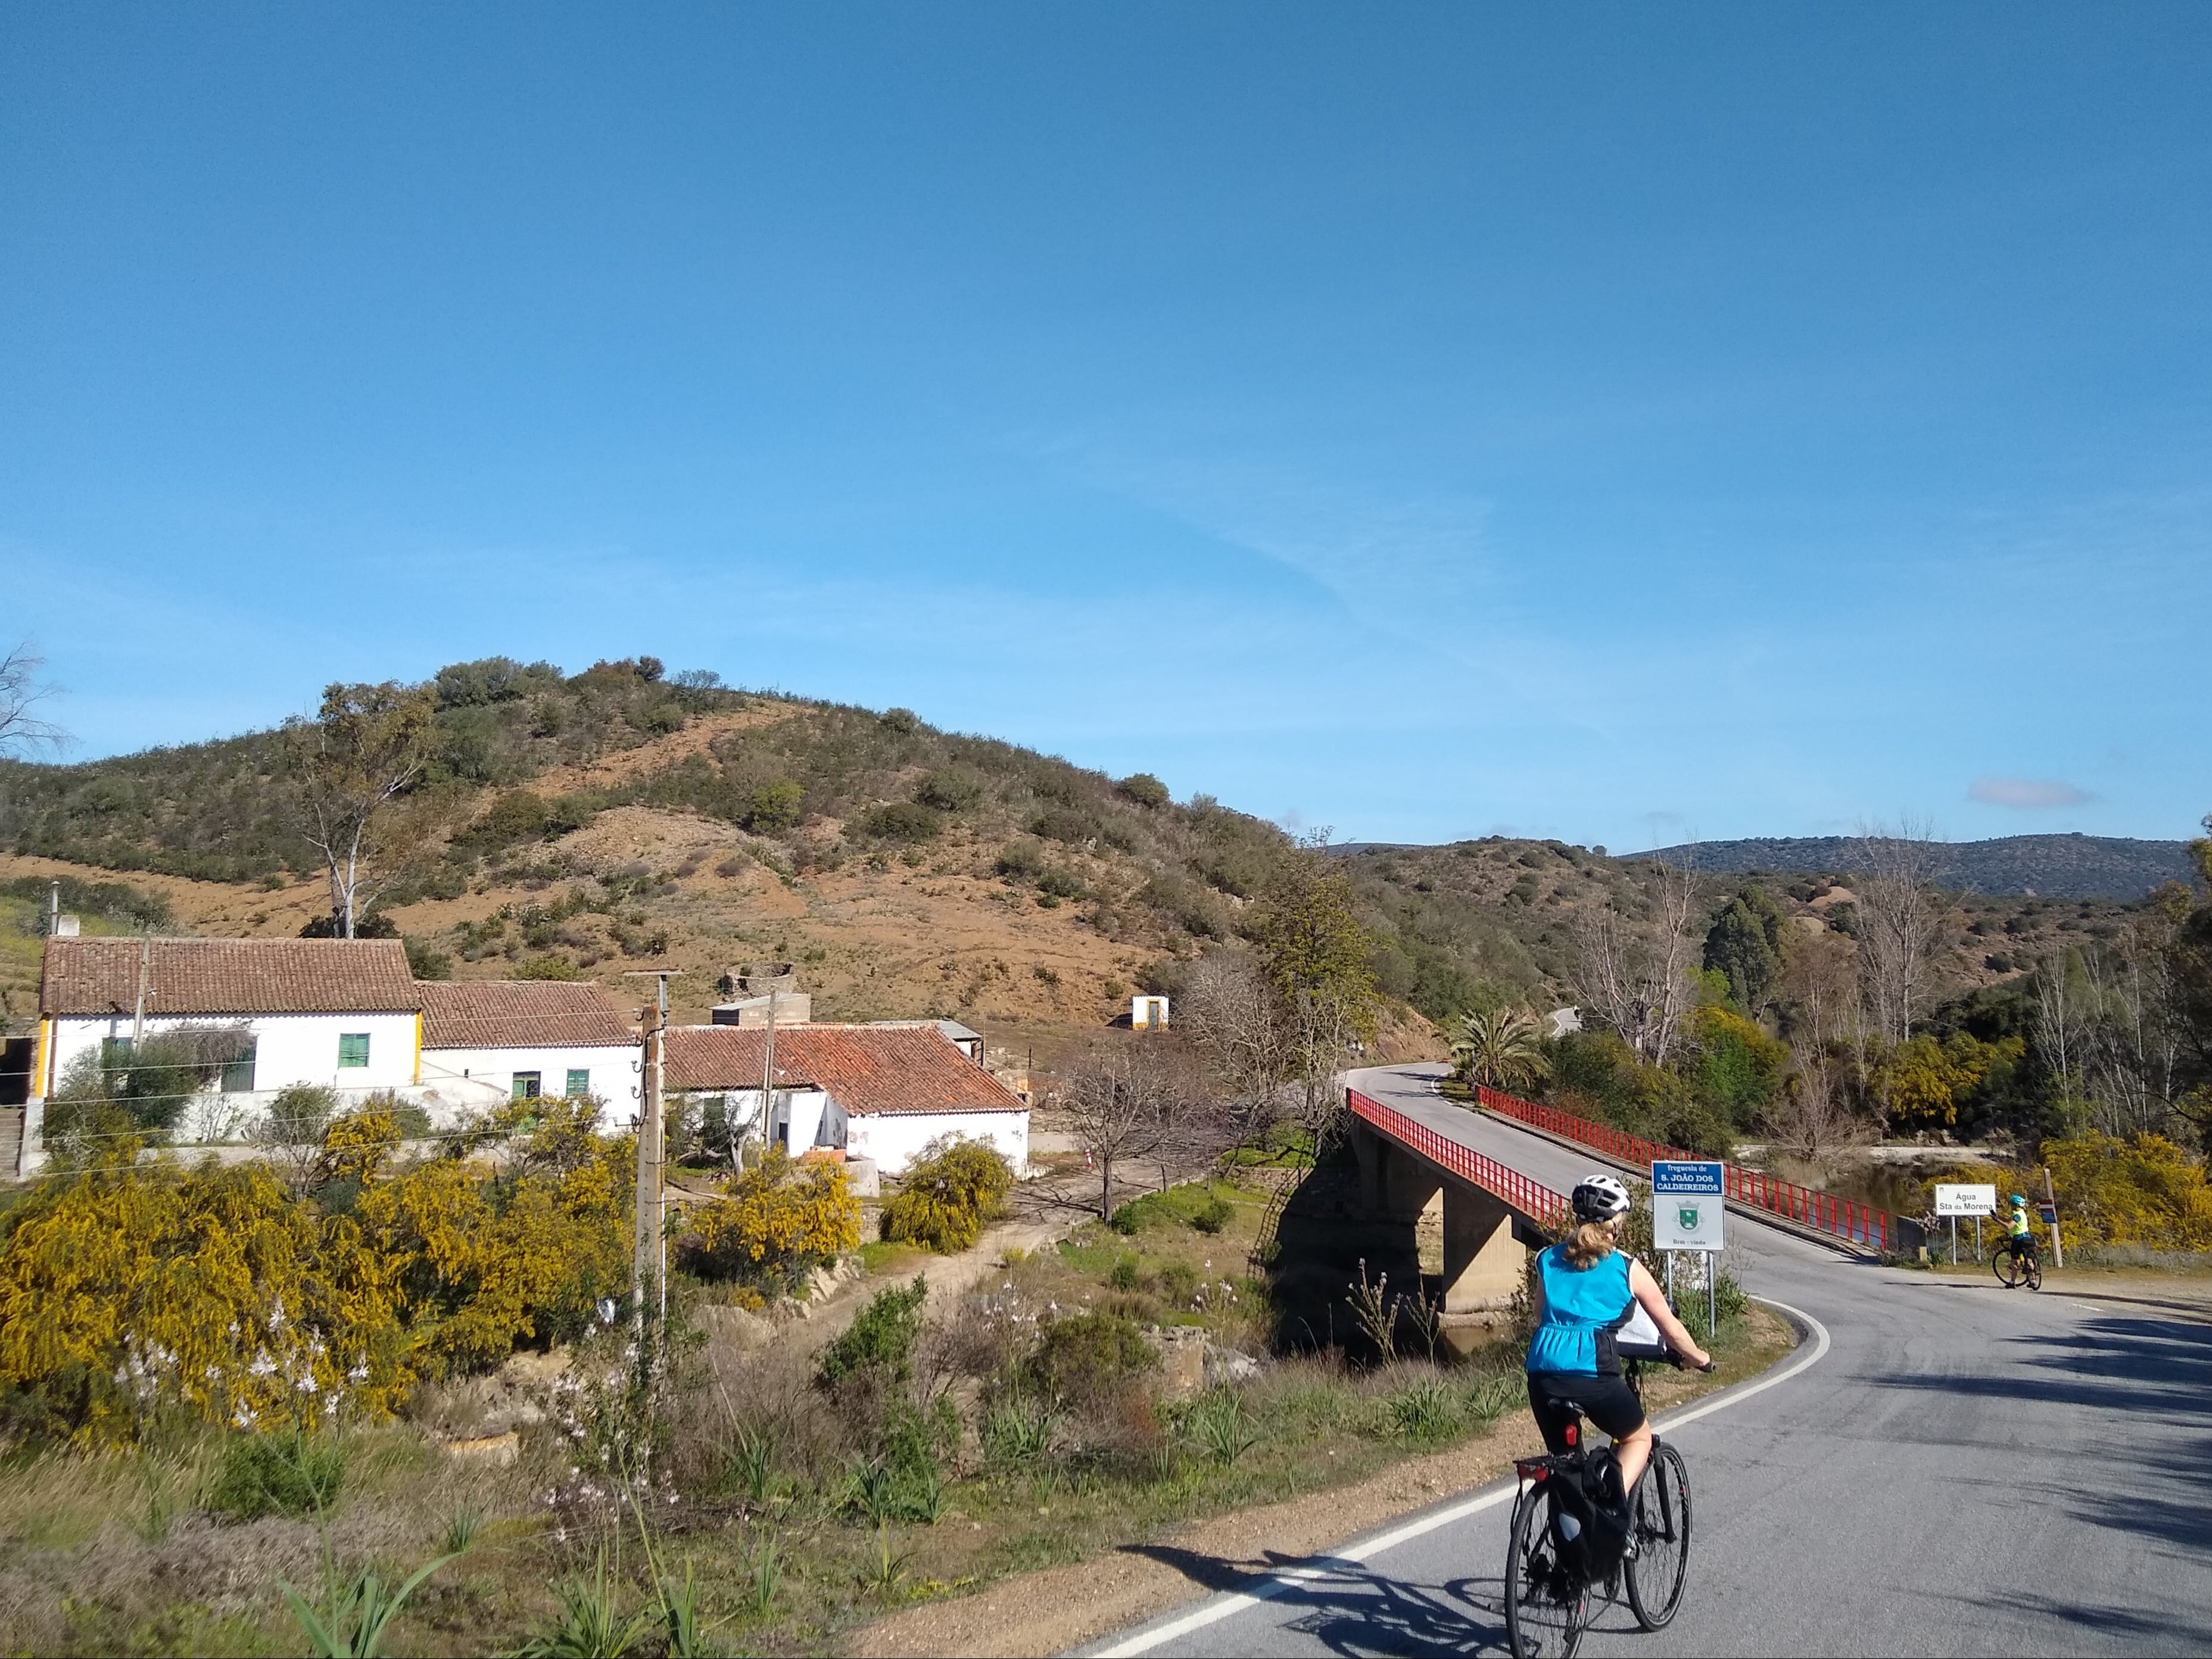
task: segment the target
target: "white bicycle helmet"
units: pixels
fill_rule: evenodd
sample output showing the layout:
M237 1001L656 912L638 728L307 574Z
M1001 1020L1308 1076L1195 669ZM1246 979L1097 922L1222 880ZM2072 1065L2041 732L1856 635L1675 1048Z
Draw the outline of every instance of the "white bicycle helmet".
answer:
M1606 1222L1626 1212L1631 1207L1631 1195L1623 1182L1610 1174L1592 1173L1578 1182L1572 1191L1571 1202L1576 1217L1580 1221Z

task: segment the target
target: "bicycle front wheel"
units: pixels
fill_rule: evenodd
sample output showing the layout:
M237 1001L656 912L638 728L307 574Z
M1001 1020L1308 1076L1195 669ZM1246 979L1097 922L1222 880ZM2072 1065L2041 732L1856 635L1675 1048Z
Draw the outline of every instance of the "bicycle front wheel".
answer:
M1521 1494L1514 1513L1504 1581L1504 1601L1509 1649L1514 1659L1572 1659L1588 1616L1589 1589L1560 1560L1552 1534L1549 1502L1540 1486L1531 1486Z
M2016 1288L2024 1276L2022 1261L2019 1253L2008 1245L1999 1249L1992 1256L1992 1267L1996 1277L2008 1288Z
M1650 1465L1638 1486L1632 1523L1635 1555L1626 1565L1626 1589L1631 1606L1643 1630L1657 1631L1670 1622L1678 1609L1686 1585L1692 1521L1691 1496L1685 1462L1674 1447L1662 1442L1655 1448Z

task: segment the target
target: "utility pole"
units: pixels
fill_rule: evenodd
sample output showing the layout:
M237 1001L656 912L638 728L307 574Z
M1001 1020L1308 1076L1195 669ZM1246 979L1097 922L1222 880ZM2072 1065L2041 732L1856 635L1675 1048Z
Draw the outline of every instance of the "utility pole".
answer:
M681 970L633 970L624 976L654 978L657 981L655 1006L640 1012L644 1042L637 1151L637 1176L635 1221L633 1287L635 1322L641 1331L649 1279L657 1295L661 1313L665 1317L666 1285L664 1195L665 1139L663 1123L663 1099L669 980Z
M132 1052L134 1059L142 1039L150 969L150 933L142 933L142 950L137 980L132 1039Z
M2055 1190L2050 1169L2046 1164L2044 1170L2054 1265L2061 1269L2064 1267L2063 1247L2055 1197Z
M764 1154L773 1132L773 1091L776 1004L776 986L772 975L768 993L767 1022L765 1030L763 1076L760 1122Z

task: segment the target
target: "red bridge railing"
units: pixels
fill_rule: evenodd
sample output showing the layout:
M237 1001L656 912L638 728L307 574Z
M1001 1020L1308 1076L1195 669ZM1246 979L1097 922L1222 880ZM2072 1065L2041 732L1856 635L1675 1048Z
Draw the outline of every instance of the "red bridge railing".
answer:
M1899 1233L1895 1218L1884 1211L1787 1182L1732 1164L1724 1164L1724 1183L1728 1198L1807 1227L1885 1251L1898 1248ZM1622 1163L1647 1165L1655 1159L1697 1159L1695 1153L1639 1137L1479 1085L1477 1094L1483 1109L1573 1141Z
M1571 1205L1565 1196L1474 1150L1447 1139L1428 1127L1354 1090L1346 1090L1351 1111L1460 1178L1492 1194L1542 1227L1556 1232L1565 1230L1571 1218Z

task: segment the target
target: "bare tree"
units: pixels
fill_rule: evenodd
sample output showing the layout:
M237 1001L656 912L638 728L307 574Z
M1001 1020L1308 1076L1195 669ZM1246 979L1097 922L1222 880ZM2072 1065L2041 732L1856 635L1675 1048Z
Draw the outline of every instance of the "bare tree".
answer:
M1799 1049L1796 1066L1783 1094L1768 1111L1767 1126L1778 1146L1813 1162L1842 1146L1863 1144L1875 1137L1875 1127L1852 1109L1844 1085L1834 1062L1818 1048Z
M0 756L20 756L54 750L68 739L62 727L39 718L33 712L37 705L55 695L59 689L39 678L46 661L27 640L0 657Z
M1577 927L1576 990L1584 1007L1629 1043L1640 1060L1662 1065L1677 1048L1692 1000L1691 969L1697 954L1691 927L1698 908L1694 871L1656 860L1650 866L1650 919L1633 919L1609 904L1584 912Z
M2087 1013L2077 957L2070 951L2062 951L2043 959L2033 979L2037 1000L2033 1040L2045 1064L2057 1081L2061 1100L2069 1105L2081 1099L2080 1055Z
M385 684L327 686L316 720L290 720L285 725L286 757L301 812L303 834L326 862L332 915L340 937L352 939L359 915L404 863L407 851L420 842L427 828L423 814L395 811L395 802L424 774L434 709L429 691Z
M1944 905L1935 882L1937 844L1929 826L1905 817L1893 830L1878 827L1859 836L1852 855L1856 872L1852 885L1864 962L1863 982L1876 1035L1891 1044L1905 1041L1926 998L1932 963L1941 939Z
M1221 1088L1224 1103L1239 1142L1263 1132L1283 1113L1285 1085L1297 1072L1293 1038L1275 995L1248 956L1216 951L1192 966L1176 1012L1180 1028L1209 1059Z
M1072 1071L1060 1094L1060 1104L1072 1121L1078 1139L1094 1161L1101 1182L1100 1216L1111 1215L1114 1164L1176 1147L1191 1136L1199 1103L1183 1069L1164 1043L1146 1039L1091 1053Z

